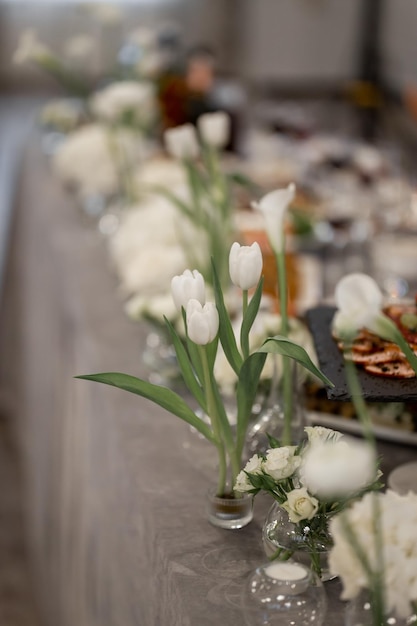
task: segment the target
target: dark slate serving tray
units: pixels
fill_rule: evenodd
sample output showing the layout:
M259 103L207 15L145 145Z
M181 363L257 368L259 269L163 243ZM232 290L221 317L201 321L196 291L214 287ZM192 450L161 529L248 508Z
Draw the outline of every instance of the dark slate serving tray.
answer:
M345 377L343 357L336 344L331 334L331 324L336 308L324 305L309 309L306 313L306 320L313 338L320 367L327 377L334 383L335 387L326 389L328 398L339 400L350 400L350 395ZM392 402L409 402L417 400L417 379L390 379L369 374L359 367L357 370L364 397L367 401Z

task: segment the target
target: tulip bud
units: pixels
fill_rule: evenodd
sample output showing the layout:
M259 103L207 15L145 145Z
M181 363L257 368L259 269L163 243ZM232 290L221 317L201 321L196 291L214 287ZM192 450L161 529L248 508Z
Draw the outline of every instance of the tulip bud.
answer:
M228 114L223 112L216 112L214 113L207 113L200 116L197 121L197 126L202 139L207 145L220 149L226 146L230 137L230 118Z
M171 289L172 295L176 308L181 312L182 307L187 308L187 305L190 299L194 299L200 302L202 306L205 302L205 283L202 274L196 270L191 271L187 268L182 275L174 276L171 281Z
M175 158L181 159L194 158L199 155L199 146L195 129L192 124L186 124L166 130L164 136L165 146L169 154Z
M190 340L199 345L206 345L214 340L218 332L219 326L219 317L217 309L214 303L208 302L203 307L198 300L192 299L188 303L186 311L187 330Z
M250 246L241 246L238 242L234 242L230 250L229 259L229 271L232 283L243 290L247 290L257 285L262 271L263 262L261 250L259 245L256 241Z
M295 195L295 186L292 182L287 188L273 191L267 194L258 202L252 203L253 208L259 210L263 213L265 221L265 226L269 241L274 251L277 253L283 252L284 228L284 222L285 214L290 204L293 200Z

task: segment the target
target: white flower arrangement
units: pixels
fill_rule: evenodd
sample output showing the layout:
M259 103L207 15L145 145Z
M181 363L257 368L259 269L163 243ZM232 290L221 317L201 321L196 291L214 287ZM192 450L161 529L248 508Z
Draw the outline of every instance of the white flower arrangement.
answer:
M276 439L269 437L271 448L263 455L254 455L237 476L235 490L256 495L260 492L268 493L287 513L290 521L297 526L300 536L305 536L305 545L309 548L312 566L320 574L320 564L316 546L327 534L329 518L342 511L366 492L381 488L374 449L366 443L346 437L336 431L319 427L308 427L306 431L308 439L297 446L283 446ZM288 558L289 553L279 548L274 558ZM304 534L307 525L308 533Z
M130 164L136 161L140 155L141 145L136 135L126 130L110 130L100 124L88 124L74 131L59 147L53 157L52 166L55 172L64 183L75 188L83 197L92 194L100 194L106 196L110 196L119 192L121 188L123 175L121 162Z
M143 131L147 130L155 119L156 101L155 90L153 84L147 81L141 81L125 80L123 81L115 81L92 95L90 99L90 105L92 113L102 122L130 127L138 131Z
M370 590L372 602L376 599L382 578L382 591L379 599L383 601L383 607L379 607L382 616L392 611L399 617L406 618L412 613L417 611L417 494L399 495L389 489L386 493L374 494L367 494L350 508L333 519L330 524L334 545L329 556L329 565L333 574L340 576L343 586L342 598L347 600L356 597L362 589ZM380 538L377 537L375 526L375 513L377 509L380 522ZM374 620L373 624L383 623Z
M216 269L213 263L213 281L215 302L205 302L206 292L202 276L199 272L186 270L181 276L174 277L171 284L175 303L180 308L185 330L183 341L171 323L166 319L167 326L176 354L179 368L185 383L202 411L202 418L180 396L170 389L121 373L94 374L80 377L86 379L118 387L144 397L161 406L193 427L217 448L219 462L217 495L242 496L235 485L239 473L249 420L260 377L268 351L292 357L326 384L332 384L317 368L303 348L283 337L269 337L257 351L250 353L249 344L249 333L257 315L261 300L263 281L258 272L252 276L255 282L242 291L242 320L238 343L234 337L230 316L225 306L223 293ZM238 379L236 393L237 418L235 430L231 427L214 373L214 363L219 341ZM244 246L237 255L235 246L232 255L232 264L239 277L240 273L236 263L245 263L245 257L253 254L253 250ZM248 296L249 288L255 290L250 300ZM289 466L288 457L283 465ZM232 477L228 479L228 466ZM256 254L261 255L260 248Z

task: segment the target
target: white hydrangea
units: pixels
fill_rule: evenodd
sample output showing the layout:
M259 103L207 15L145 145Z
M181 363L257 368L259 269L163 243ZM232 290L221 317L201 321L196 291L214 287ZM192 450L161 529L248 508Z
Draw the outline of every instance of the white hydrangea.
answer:
M180 274L190 265L187 255L187 242L197 242L201 250L205 249L199 234L193 228L188 220L184 218L174 205L161 196L149 195L139 204L132 207L123 214L119 228L109 241L110 254L121 283L121 287L124 292L132 295L137 294L147 298L161 295L170 292L171 279L176 275Z
M373 570L377 569L377 548L375 544L373 498L378 497L381 519L386 602L389 611L395 611L401 617L407 617L411 612L411 602L417 601L417 494L410 493L402 497L391 490L385 493L367 494L344 513ZM351 544L346 536L340 514L330 522L330 530L335 544L330 553L329 562L331 572L341 578L343 585L342 599L352 599L363 589L369 588L370 582Z
M136 122L146 125L153 119L155 110L155 91L152 83L141 81L118 81L111 84L94 94L90 99L90 106L92 111L98 118L107 122L118 122L127 113L132 113Z
M60 145L53 158L52 165L55 172L64 183L77 189L82 195L95 194L112 195L118 191L120 184L119 176L120 160L128 165L134 162L139 158L141 150L141 143L135 135L127 131L112 131L111 137L107 128L97 124L89 124L76 130Z

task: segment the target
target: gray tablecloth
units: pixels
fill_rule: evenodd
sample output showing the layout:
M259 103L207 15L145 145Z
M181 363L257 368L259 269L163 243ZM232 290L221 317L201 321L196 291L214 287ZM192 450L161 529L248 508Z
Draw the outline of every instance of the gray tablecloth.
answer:
M269 502L261 498L256 501L254 522L240 531L221 530L208 524L205 513L205 494L215 478L214 460L208 446L189 431L186 425L144 400L112 388L74 379L73 375L103 371L123 371L145 377L147 373L141 361L147 327L130 321L123 312L123 303L103 239L77 208L74 198L65 194L51 174L35 139L28 148L20 180L6 290L7 297L2 317L1 384L8 408L16 415L26 475L28 524L37 584L46 626L235 626L243 623L239 594L250 570L265 560L261 544L261 527ZM330 605L327 626L342 624L339 582L326 583ZM414 448L385 444L385 462L388 467L417 456Z

